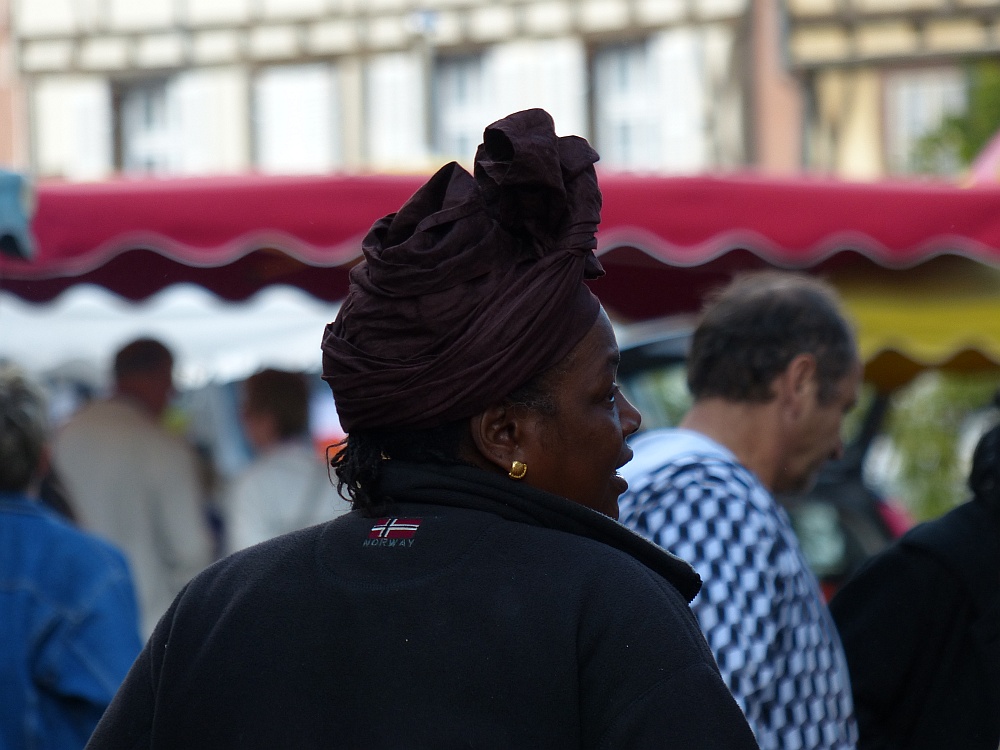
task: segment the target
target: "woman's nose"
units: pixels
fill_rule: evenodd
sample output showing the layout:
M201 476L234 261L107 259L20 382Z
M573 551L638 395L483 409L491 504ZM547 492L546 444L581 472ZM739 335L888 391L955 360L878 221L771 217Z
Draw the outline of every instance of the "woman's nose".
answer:
M627 437L635 433L639 428L642 418L640 413L622 393L619 393L620 402L619 405L619 416L622 428L623 435Z

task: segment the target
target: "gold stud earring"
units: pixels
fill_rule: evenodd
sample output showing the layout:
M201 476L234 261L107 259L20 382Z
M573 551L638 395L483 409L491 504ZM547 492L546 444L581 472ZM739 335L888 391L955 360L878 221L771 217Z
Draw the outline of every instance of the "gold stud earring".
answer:
M516 480L520 480L524 478L527 472L527 465L520 461L516 460L512 462L511 470L509 473L509 477Z

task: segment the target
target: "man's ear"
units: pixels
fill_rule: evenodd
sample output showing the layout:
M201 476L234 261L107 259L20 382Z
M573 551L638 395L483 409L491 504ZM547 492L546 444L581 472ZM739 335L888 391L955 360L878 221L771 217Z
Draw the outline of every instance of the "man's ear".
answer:
M470 433L476 449L480 455L487 463L500 469L505 473L510 472L513 460L524 460L519 449L524 436L523 416L519 416L516 409L500 404L489 406L482 412L470 418Z
M790 361L785 370L778 378L775 383L778 396L789 411L791 415L797 417L815 396L816 386L816 360L814 355L810 353L803 353L796 356Z

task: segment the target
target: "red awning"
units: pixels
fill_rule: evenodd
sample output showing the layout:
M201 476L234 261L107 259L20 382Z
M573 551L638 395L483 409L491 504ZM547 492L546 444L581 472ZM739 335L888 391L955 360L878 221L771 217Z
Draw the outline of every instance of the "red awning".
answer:
M0 258L0 288L33 302L49 301L74 284L89 283L103 286L130 300L142 300L169 285L186 282L201 285L226 300L244 300L266 286L279 283L299 287L321 299L335 302L347 291L347 269L359 256L361 239L376 219L400 206L425 179L418 176L378 176L346 177L238 177L116 181L85 184L41 184L37 191L37 210L31 225L37 242L36 258L29 262Z
M592 284L611 314L623 323L698 310L705 292L738 271L766 267L800 268L827 277L838 286L858 324L860 345L871 369L886 361L886 372L899 373L898 353L916 367L960 359L972 351L976 362L1000 362L1000 186L963 187L929 182L856 184L813 178L778 180L748 177L649 177L601 174L604 203L598 250L608 275ZM358 260L361 239L377 218L398 208L426 178L422 176L361 176L283 177L251 176L40 185L33 225L38 254L30 263L0 256L0 289L34 302L50 301L74 284L100 284L130 300L141 300L166 287L183 282L199 284L226 300L245 300L271 284L296 286L321 300L338 301L346 293L349 268Z
M119 181L93 184L41 184L33 227L39 248L32 263L0 257L0 287L30 301L48 301L73 284L86 282L103 286L136 301L174 283L195 282L230 300L242 300L271 283L291 284L327 301L341 298L346 290L346 269L358 259L360 240L377 218L399 207L426 178L422 176L241 177ZM943 254L954 254L992 264L1000 262L1000 187L961 188L939 183L856 184L817 179L771 180L748 178L659 178L607 174L600 177L605 199L599 249L610 276L595 287L609 296L605 303L631 320L692 309L692 277L707 284L737 269L762 266L817 268L838 264L837 255L851 252L882 268L906 268ZM687 269L684 283L676 284L680 269Z
M800 268L812 266L843 250L853 250L886 267L900 268L914 265L940 253L954 253L990 262L1000 261L1000 186L965 188L942 182L851 183L818 179L776 180L757 178L636 178L608 176L600 180L606 196L600 235L603 247L637 246L661 260L677 266L699 266L733 249L746 248L775 265Z
M736 271L770 267L805 269L821 275L870 275L873 270L914 268L941 256L961 257L990 265L1000 265L1000 188L963 188L943 183L850 183L819 179L776 180L757 178L638 178L608 176L601 180L605 203L599 235L603 264L610 271L606 280L596 282L595 290L608 284L607 300L625 319L638 320L697 309L706 290L725 281Z

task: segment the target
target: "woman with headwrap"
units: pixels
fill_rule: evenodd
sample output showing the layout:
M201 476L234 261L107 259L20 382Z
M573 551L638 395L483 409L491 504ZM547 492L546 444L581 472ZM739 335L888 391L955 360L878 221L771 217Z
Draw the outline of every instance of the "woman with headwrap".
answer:
M968 485L973 497L939 518L919 525L863 566L831 601L831 612L840 631L848 661L859 728L860 750L995 750L1000 744L1000 425L983 434L974 451Z
M92 740L92 747L595 748L754 748L753 736L722 680L687 604L701 584L689 566L617 524L617 497L627 486L615 471L632 456L624 440L638 428L640 417L615 386L618 352L610 322L583 281L603 273L593 252L601 202L593 165L598 157L582 138L558 138L547 113L529 109L487 127L472 176L454 163L443 168L397 212L377 222L362 245L366 260L352 271L350 294L323 338L323 368L349 438L333 465L354 509L338 519L235 554L194 579L166 614Z

